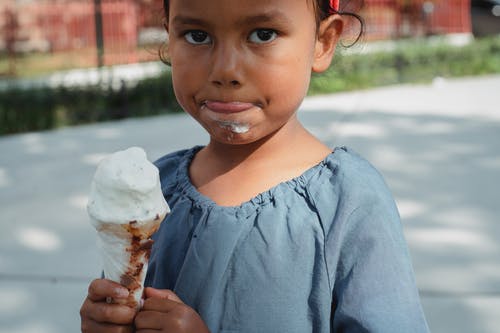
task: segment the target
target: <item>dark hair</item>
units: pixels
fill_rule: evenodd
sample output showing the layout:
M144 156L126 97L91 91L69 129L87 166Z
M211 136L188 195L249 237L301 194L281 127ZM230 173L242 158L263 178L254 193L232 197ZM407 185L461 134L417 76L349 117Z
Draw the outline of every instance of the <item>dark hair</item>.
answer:
M355 37L353 42L347 45L343 45L346 47L350 47L357 43L360 40L364 33L364 21L362 17L356 13L360 11L364 4L364 0L339 0L339 10L332 9L330 5L330 1L324 0L315 0L317 11L316 15L316 19L318 26L321 21L325 19L331 15L336 14L349 17L355 21L359 22L359 29L356 33L352 33ZM348 26L353 24L347 24ZM167 0L163 2L168 2ZM352 23L351 21L348 23Z
M357 13L362 7L364 3L363 0L340 0L339 10L331 8L329 0L314 0L315 6L317 27L319 27L320 22L331 15L336 14L343 16L349 16L359 23L360 27L353 42L345 46L350 47L358 42L364 33L364 22L361 16ZM161 61L170 66L170 64L167 53L168 49L168 41L160 47L159 53ZM169 0L163 0L164 6L164 14L166 19L168 19L169 11Z

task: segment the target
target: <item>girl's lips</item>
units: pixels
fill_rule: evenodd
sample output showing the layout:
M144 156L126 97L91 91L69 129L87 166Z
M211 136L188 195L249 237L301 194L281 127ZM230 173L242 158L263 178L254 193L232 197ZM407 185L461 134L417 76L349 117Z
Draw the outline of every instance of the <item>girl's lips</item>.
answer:
M210 101L206 101L202 104L212 111L218 113L223 113L227 114L240 112L245 111L255 106L251 103L239 102L230 102Z

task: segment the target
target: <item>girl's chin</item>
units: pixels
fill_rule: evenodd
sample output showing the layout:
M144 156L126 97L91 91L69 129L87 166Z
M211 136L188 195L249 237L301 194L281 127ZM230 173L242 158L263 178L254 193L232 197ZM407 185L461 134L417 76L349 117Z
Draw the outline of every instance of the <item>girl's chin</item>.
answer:
M222 129L230 132L234 134L243 134L247 133L250 129L250 124L243 122L224 120L220 120L215 123Z
M209 117L205 127L216 137L224 140L224 141L233 143L236 142L247 142L249 139L252 126L250 121L247 121L243 118L238 119L238 117Z
M210 135L211 141L216 142L221 144L238 145L242 145L251 144L260 139L259 135L257 131L257 128L253 127L249 124L243 124L239 123L235 124L231 123L232 124L216 124L212 122L207 127L205 123L205 128Z
M215 129L211 138L221 143L228 144L244 144L251 143L252 139L246 134L249 129L243 128L247 131L243 133L237 133L241 129L237 128L237 129L225 127L222 127Z

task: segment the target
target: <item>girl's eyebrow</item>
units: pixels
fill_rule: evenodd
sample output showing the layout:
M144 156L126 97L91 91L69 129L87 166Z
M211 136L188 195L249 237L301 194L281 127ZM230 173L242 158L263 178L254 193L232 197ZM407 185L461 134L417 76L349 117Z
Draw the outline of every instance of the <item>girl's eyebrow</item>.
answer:
M247 16L241 19L240 23L245 24L249 24L270 23L286 23L290 22L286 15L284 15L281 11L277 10L272 11L260 14L253 15Z
M174 26L175 25L206 25L209 23L208 22L202 19L191 17L178 15L174 17L172 22Z
M254 24L277 23L289 23L290 21L281 11L275 10L269 12L246 16L238 20L237 24L250 25ZM203 19L187 16L178 15L173 18L173 25L210 25L208 21Z

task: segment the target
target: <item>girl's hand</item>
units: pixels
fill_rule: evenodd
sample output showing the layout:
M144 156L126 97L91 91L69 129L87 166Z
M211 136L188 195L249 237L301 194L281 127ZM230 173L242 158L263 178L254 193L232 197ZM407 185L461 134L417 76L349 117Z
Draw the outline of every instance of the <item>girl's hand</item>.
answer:
M208 328L196 311L182 302L175 293L169 290L160 290L152 288L145 288L145 300L142 309L137 315L135 321L136 333L157 332L182 333L184 332L209 333Z
M128 290L119 284L109 280L103 279L96 279L90 284L87 297L84 302L80 310L81 322L81 331L84 333L134 333L133 321L136 314L136 310L124 305L106 303L106 300L112 298L114 299L127 298L129 294Z

